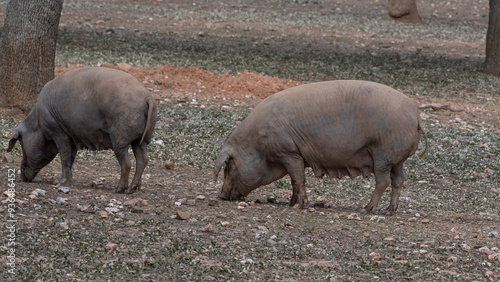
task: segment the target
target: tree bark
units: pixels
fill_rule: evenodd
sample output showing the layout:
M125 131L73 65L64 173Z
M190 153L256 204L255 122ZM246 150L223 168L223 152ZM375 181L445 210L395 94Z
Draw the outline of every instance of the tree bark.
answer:
M423 23L423 22L418 12L416 0L388 0L388 13L392 20L409 23Z
M497 76L500 76L500 0L489 0L489 7L490 10L489 15L489 19L487 35L486 42L486 56L484 72L490 74Z
M2 106L9 106L19 108L25 112L29 112L34 105L39 92L44 85L54 77L56 43L61 12L64 0L9 0L7 6L5 20L0 45L0 101Z

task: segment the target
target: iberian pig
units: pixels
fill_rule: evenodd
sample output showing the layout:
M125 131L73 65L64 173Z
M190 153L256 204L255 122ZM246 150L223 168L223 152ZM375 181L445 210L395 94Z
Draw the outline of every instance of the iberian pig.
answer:
M7 150L11 152L17 140L21 144L23 156L20 173L23 181L32 181L39 171L54 159L55 155L60 154L62 169L62 178L59 184L65 186L72 184L72 167L78 149L98 150L113 149L121 167L121 176L114 192L132 193L140 188L142 175L148 161L146 145L150 143L156 122L157 108L154 98L144 86L130 74L117 70L100 67L89 67L70 71L59 76L46 84L41 91L35 106L25 119L15 129ZM136 158L136 171L130 187L128 183L131 164L127 151L130 145Z
M365 211L370 212L377 206L384 191L391 183L392 191L388 212L396 211L401 190L405 180L403 168L403 162L417 151L421 133L425 136L426 145L423 155L427 149L427 138L421 124L418 109L411 99L400 92L381 84L364 81L328 81L308 84L290 88L270 96L257 105L226 140L215 163L214 171L215 179L224 163L224 181L220 195L220 199L233 200L240 199L246 196L257 187L268 184L289 174L292 182L293 191L290 206L299 205L302 209L307 202L305 182L305 167L311 167L316 177L328 176L338 178L345 176L355 177L359 175L367 177L373 172L376 182L375 189L370 202L364 207Z

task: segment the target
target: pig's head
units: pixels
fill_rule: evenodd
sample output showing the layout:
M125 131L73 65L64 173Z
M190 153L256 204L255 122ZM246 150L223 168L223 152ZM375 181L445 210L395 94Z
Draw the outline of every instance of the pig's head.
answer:
M28 128L28 127L24 121L15 129L6 152L10 152L18 140L21 145L23 156L20 173L21 179L28 182L32 181L41 169L51 162L58 153L55 143L51 140L46 139L41 129Z
M225 145L221 151L215 164L214 171L215 180L216 180L222 165L225 164L224 173L224 181L219 198L226 200L239 200L244 198L253 190L262 185L262 176L259 172L263 167L259 167L260 162L256 160L255 155L252 159L251 154L245 154L241 152L235 153L231 146Z

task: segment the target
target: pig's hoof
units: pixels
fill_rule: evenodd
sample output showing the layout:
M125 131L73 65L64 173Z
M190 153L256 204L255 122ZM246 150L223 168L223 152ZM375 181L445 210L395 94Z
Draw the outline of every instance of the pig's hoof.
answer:
M139 186L130 186L132 187L127 187L129 188L125 189L124 193L127 194L131 194L137 191L138 189L139 191Z
M126 193L125 191L127 187L118 187L115 189L115 193Z

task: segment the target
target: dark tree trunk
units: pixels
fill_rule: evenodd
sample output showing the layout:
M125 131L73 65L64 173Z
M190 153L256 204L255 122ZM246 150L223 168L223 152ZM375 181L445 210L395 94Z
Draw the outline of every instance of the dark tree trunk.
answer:
M396 21L410 23L423 23L423 22L418 12L417 7L416 0L388 0L388 12L391 19Z
M485 70L484 68L485 73L491 74L496 76L500 76L500 0L489 0L489 7L490 11L489 14L489 19L487 35L486 42L486 51Z
M0 45L0 93L1 105L15 107L27 112L34 106L38 94L43 86L54 77L56 41L58 32L58 28L63 4L63 0L8 0L4 25Z

